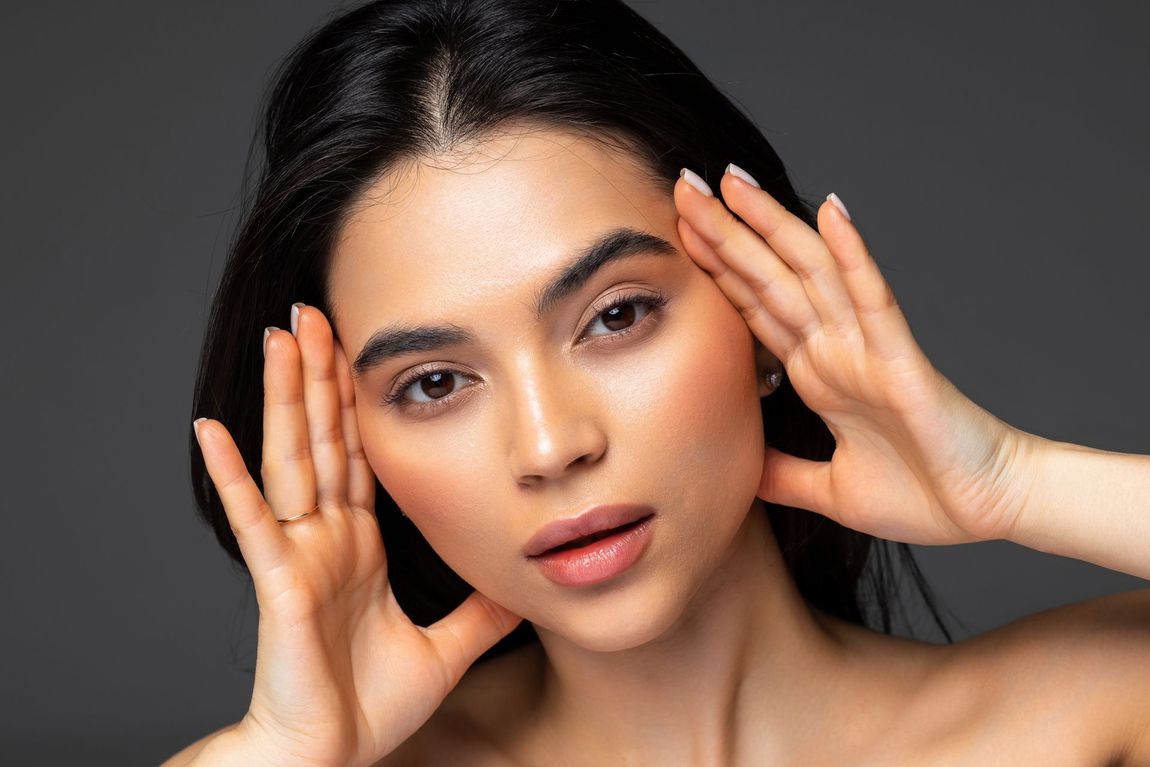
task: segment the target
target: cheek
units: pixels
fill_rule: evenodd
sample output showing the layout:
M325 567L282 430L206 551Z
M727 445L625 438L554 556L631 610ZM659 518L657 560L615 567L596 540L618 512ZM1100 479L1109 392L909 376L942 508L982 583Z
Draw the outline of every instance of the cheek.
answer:
M634 386L634 413L615 425L625 430L628 424L640 439L675 462L666 467L681 473L721 468L728 472L740 464L753 464L756 450L761 457L763 433L755 370L753 336L736 309L719 294L719 300L694 300L690 311L677 314L664 342L650 355L641 386Z
M483 450L469 429L467 415L449 415L440 420L444 426L409 430L402 435L389 435L381 428L382 418L376 424L360 419L360 430L367 459L382 486L445 561L454 561L457 549L464 551L483 551L486 538L495 527L482 519L480 500L494 496L492 473L484 470Z
M679 517L694 541L728 536L752 502L762 467L763 435L755 375L753 338L747 325L715 286L713 296L704 291L682 300L655 343L604 357L583 371L587 388L570 406L582 407L604 432L609 449L593 493L604 500L619 498L646 500L688 513ZM493 561L507 554L507 519L494 518L509 511L500 501L511 493L506 465L495 466L488 432L495 426L484 418L484 408L472 405L442 416L438 425L425 424L397 435L384 416L360 415L360 430L369 463L384 488L444 560L464 577L491 570ZM717 516L730 524L715 524Z
M738 311L721 295L721 303L710 307L708 328L682 363L682 373L675 390L681 394L673 439L678 453L668 458L668 464L676 466L679 474L671 484L676 488L681 511L678 534L671 539L673 547L668 559L679 563L681 584L692 584L720 567L752 507L759 486L765 449L763 425L754 355L754 336Z

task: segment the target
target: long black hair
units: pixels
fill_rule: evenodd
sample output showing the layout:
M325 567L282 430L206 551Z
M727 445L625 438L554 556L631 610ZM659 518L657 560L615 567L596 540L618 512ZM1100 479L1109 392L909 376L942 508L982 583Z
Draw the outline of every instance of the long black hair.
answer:
M734 158L788 209L814 226L815 208L798 197L777 154L758 128L671 41L620 0L378 0L335 14L285 57L266 96L256 141L262 138L263 162L253 191L246 182L242 215L210 313L194 392L193 415L219 419L231 432L253 478L259 483L263 404L261 336L265 325L280 325L291 302L304 301L332 317L326 276L334 239L352 202L383 173L397 164L450 151L514 123L574 131L629 153L670 193L681 167L691 167L707 179L718 179L726 163ZM857 532L810 511L768 504L767 511L785 561L804 599L824 611L856 624L892 631L892 606L901 605L897 564L909 573L947 642L953 642L909 547ZM377 509L394 595L413 621L425 626L451 611L472 589L440 559L377 481ZM835 449L831 432L785 381L781 388L761 401L767 443L793 455L827 461ZM197 507L233 560L247 570L194 436L189 434L192 479ZM483 655L486 659L538 638L527 621ZM253 141L248 163L257 163L259 145Z

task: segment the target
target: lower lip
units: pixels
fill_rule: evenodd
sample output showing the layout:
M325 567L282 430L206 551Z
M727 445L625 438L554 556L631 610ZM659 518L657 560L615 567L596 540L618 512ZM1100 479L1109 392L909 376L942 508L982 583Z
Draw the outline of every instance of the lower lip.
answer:
M578 548L538 555L531 558L539 567L545 576L557 584L565 586L585 586L603 582L624 572L636 562L651 540L653 514L634 527Z

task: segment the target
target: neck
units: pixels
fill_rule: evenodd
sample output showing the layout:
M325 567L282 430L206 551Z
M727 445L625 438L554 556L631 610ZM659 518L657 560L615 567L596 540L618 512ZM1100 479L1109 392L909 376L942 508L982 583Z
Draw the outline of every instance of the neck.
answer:
M679 618L655 639L629 649L607 652L588 650L552 632L537 627L545 657L538 715L552 741L585 755L603 754L603 763L682 763L685 754L692 755L691 764L731 764L788 752L796 738L805 737L817 721L817 710L842 669L841 654L823 614L816 612L802 599L783 561L761 500L756 499L721 565L696 592Z

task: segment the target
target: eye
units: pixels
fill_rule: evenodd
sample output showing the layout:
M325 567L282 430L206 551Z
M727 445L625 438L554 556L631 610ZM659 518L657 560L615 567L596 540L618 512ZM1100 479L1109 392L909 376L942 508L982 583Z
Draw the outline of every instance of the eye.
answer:
M439 399L452 393L456 387L453 379L457 374L452 371L436 371L428 375L423 376L412 383L420 385L411 390L427 395L432 400Z
M635 329L646 324L652 314L663 307L667 300L664 296L640 293L617 294L611 298L611 303L598 310L593 320L585 327L583 337L588 336L590 329L601 321L608 332L599 334L589 334L593 337L600 336L618 337L628 335ZM641 311L636 311L635 306L643 307Z
M463 387L455 383L456 377L465 378L471 377L460 372L447 369L427 368L417 368L401 379L389 395L385 396L385 404L418 410L439 407L441 402L451 399L454 392ZM416 395L410 398L406 395L410 392ZM427 397L427 399L418 399L420 395Z
M457 378L473 378L469 375L451 369L428 366L413 369L398 382L389 394L384 397L385 404L402 410L427 412L446 406L460 396L466 396L456 393L469 387L455 383ZM604 337L614 339L626 336L654 321L653 315L667 303L667 298L661 295L634 292L626 294L615 294L605 306L596 309L596 316L585 326L580 339ZM591 329L602 320L607 333L590 333ZM635 306L642 306L642 310L636 311Z

